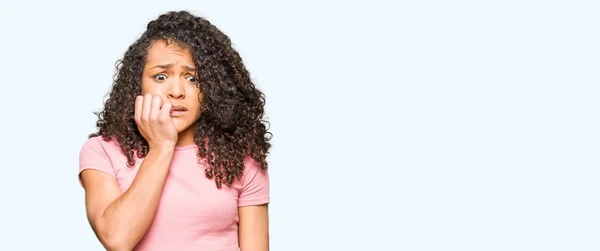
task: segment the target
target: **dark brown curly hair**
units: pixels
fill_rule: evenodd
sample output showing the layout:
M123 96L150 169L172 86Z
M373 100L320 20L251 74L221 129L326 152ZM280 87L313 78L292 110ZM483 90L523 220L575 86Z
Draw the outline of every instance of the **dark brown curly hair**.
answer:
M135 164L135 155L139 158L145 157L149 150L148 143L141 135L134 120L135 97L141 94L141 78L148 50L153 41L162 40L175 43L190 50L197 70L198 86L204 96L200 108L202 113L199 119L194 125L194 140L199 149L198 153L199 161L204 159L209 163L205 173L209 179L214 179L218 188L224 183L228 185L242 176L245 157L250 157L259 163L261 169L267 170L266 156L271 146L269 142L271 135L267 127L268 123L264 118L265 96L252 82L239 54L232 47L230 39L216 27L204 18L196 16L186 11L170 11L149 22L146 31L126 51L123 58L117 61L112 88L102 110L95 113L98 117L97 124L98 131L88 137L102 136L105 141L116 139L127 158L130 167Z

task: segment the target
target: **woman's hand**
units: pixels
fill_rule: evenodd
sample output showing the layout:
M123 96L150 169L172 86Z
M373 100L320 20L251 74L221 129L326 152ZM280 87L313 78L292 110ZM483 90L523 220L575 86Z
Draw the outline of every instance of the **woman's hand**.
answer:
M179 137L170 115L172 104L167 100L163 101L161 97L157 95L146 94L143 96L137 96L135 103L135 113L134 118L141 135L145 138L149 145L150 149L157 149L168 147L174 147L176 144Z

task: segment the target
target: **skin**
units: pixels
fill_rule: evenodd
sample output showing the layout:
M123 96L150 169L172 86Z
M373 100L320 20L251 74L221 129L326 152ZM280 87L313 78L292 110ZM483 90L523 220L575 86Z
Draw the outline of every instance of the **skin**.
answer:
M148 52L147 62L144 68L142 80L142 96L138 97L136 101L136 107L142 104L146 104L149 99L158 99L157 103L171 103L171 106L181 106L187 109L182 116L171 116L173 125L178 135L175 142L169 142L178 145L185 145L194 144L194 128L191 126L197 121L200 116L200 105L202 97L201 91L197 86L197 79L195 76L195 66L190 52L186 49L180 47L173 43L168 44L163 41L155 41Z
M200 106L203 96L198 86L191 54L187 49L179 47L174 43L167 43L163 41L155 41L149 49L142 76L142 94L135 99L135 120L141 134L148 142L150 149L129 189L122 193L113 177L97 170L84 170L81 175L86 195L86 208L88 219L97 237L108 251L132 250L143 237L151 224L157 209L160 197L173 155L175 145L194 145L194 124L201 115ZM238 207L239 221L239 243L241 251L269 251L268 216L268 205ZM170 109L175 106L185 107L188 111L173 115Z

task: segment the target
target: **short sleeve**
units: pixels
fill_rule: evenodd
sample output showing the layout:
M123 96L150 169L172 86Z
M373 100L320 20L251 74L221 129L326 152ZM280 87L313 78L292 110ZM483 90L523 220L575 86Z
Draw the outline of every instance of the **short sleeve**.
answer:
M270 199L270 191L269 176L267 171L260 168L259 166L260 164L251 158L247 158L244 162L244 172L241 181L241 188L238 202L238 206L248 206L265 204L269 203Z
M79 159L79 168L78 177L80 185L83 185L80 174L83 170L91 169L101 171L110 175L116 178L116 174L112 166L110 159L105 150L98 137L94 137L87 140L83 145L80 150Z

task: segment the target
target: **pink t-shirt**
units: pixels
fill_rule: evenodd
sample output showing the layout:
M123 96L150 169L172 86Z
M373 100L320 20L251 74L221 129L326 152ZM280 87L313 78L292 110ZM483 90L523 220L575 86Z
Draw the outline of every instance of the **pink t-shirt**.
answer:
M269 174L258 167L258 163L251 158L246 158L244 162L245 166L242 179L234 182L232 186L223 185L221 189L217 188L214 180L209 180L205 175L205 164L199 164L196 154L199 149L194 145L176 147L155 218L143 239L138 244L135 250L141 251L162 250L193 250L228 251L238 250L238 207L269 203ZM106 142L100 137L94 137L87 140L81 148L79 172L88 169L95 169L106 173L114 177L122 192L126 191L131 184L143 160L138 159L133 167L127 167L126 163L127 159L118 146L115 141Z

